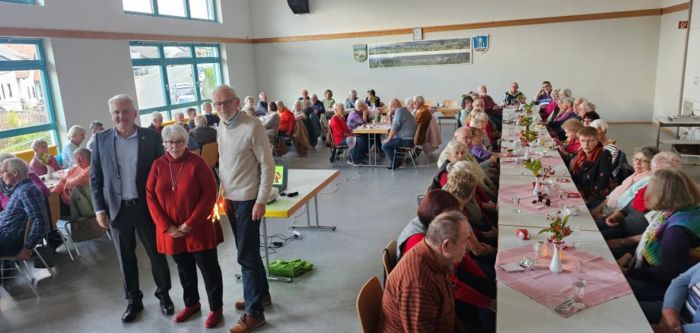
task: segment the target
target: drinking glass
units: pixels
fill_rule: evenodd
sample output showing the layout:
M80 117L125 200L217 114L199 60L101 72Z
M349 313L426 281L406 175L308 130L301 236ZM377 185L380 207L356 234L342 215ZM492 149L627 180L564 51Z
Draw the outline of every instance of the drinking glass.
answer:
M572 283L573 293L573 307L580 310L586 308L585 301L585 293L587 285L587 281L581 276L576 277Z
M513 211L516 213L521 213L522 211L519 207L521 198L519 196L515 195L512 196L512 201L515 207Z
M580 241L581 231L582 230L580 225L573 225L573 223L571 227L572 233L572 242L574 247L578 247L581 243Z

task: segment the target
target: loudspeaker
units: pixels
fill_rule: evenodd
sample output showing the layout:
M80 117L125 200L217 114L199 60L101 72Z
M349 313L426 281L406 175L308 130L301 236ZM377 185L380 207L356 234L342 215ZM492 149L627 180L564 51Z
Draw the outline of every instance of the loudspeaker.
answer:
M292 11L296 14L308 14L310 11L309 7L308 0L287 0L289 6Z

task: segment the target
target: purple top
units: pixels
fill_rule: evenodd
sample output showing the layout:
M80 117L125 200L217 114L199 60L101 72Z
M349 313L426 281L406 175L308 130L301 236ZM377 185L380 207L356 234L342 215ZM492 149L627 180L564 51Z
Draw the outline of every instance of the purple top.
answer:
M476 144L478 145L473 145L471 151L472 155L476 158L479 163L481 163L487 160L492 156L492 152L491 152L484 148L483 144Z
M36 156L32 158L29 164L29 169L38 175L45 175L48 171L47 166L40 162ZM59 165L55 157L52 154L49 158L48 165L52 167L55 172L62 169Z
M364 121L362 116L361 113L355 110L348 115L347 122L348 127L351 131L360 126L364 124Z

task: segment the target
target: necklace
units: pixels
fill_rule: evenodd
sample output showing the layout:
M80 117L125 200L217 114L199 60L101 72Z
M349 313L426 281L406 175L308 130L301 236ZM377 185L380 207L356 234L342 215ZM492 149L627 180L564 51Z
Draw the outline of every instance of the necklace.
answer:
M180 176L182 169L184 165L185 160L184 158L181 162L181 164L177 173L177 176L174 177L173 174L172 165L172 161L169 161L169 167L171 182L171 189L174 193L176 185L176 184Z

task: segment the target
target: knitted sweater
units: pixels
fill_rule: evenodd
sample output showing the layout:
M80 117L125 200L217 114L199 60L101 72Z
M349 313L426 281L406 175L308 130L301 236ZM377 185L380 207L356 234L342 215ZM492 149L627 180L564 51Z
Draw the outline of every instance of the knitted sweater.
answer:
M224 190L224 197L229 200L236 201L243 201L254 200L258 203L266 204L271 191L275 165L270 144L264 128L260 121L241 112L237 112L232 118L226 121L222 120L218 129L217 138L219 154L219 166L221 183Z

